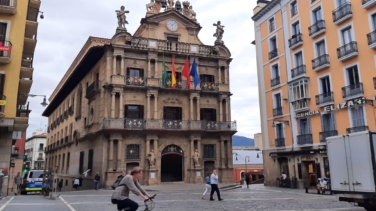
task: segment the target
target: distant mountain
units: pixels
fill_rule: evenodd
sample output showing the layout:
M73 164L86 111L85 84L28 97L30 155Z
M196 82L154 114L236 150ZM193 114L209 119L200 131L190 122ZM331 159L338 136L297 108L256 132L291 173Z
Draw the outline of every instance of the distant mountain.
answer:
M246 147L253 147L255 145L254 140L254 139L249 138L241 136L234 135L232 138L232 145L234 146L241 147L239 146Z

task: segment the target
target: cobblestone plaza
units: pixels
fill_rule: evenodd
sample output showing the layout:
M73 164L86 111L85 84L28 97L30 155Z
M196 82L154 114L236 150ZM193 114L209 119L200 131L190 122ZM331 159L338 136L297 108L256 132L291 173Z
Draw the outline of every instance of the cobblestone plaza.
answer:
M338 202L337 196L310 194L304 194L304 190L272 188L261 185L253 185L248 189L244 187L238 189L227 191L220 191L225 201L209 201L209 194L206 195L206 199L202 201L201 196L204 190L204 185L193 184L191 185L181 184L183 185L175 184L170 188L157 188L153 190L149 190L149 193L157 194L154 211L201 211L205 210L228 211L248 211L252 210L256 211L293 211L297 210L312 211L352 211L363 210L363 208L355 207L348 203L342 202ZM20 211L26 210L30 211L43 210L70 211L90 211L95 210L112 211L116 211L116 205L111 204L110 199L112 192L111 190L104 190L96 191L88 190L90 191L67 192L63 192L60 197L55 200L51 200L38 194L34 195L20 196L10 196L0 201L0 211ZM139 204L143 201L131 194L131 198L136 200ZM183 190L178 190L180 186ZM138 210L143 210L141 206Z

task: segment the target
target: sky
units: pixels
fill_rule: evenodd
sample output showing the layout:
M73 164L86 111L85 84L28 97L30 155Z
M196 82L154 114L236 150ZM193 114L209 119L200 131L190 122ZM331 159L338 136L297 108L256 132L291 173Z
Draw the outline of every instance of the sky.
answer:
M44 19L39 19L38 38L37 45L34 56L34 62L33 85L29 94L46 95L48 99L72 63L87 40L89 36L111 38L115 33L117 22L115 10L119 10L122 5L131 12L125 16L129 23L126 27L129 33L134 34L140 24L141 19L146 16L146 5L151 0L66 0L62 1L54 0L42 0L40 11L44 12ZM256 5L257 0L190 0L197 17L198 23L203 27L198 36L204 44L213 46L216 38L212 36L216 29L213 24L220 20L225 29L223 40L231 52L233 60L230 66L230 90L233 94L231 101L232 120L237 122L238 135L253 138L255 133L261 133L259 107L257 73L255 46L250 43L254 40L254 24L251 18L253 14L253 9ZM31 113L29 117L29 126L27 132L27 138L38 129L46 130L49 120L41 115L46 107L41 107L42 97L29 98Z

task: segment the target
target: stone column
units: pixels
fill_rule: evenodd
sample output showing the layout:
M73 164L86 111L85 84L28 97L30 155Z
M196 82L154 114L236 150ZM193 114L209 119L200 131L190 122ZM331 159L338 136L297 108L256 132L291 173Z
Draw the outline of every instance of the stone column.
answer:
M158 119L158 102L157 104L158 100L158 95L155 94L154 97L154 119Z
M225 99L226 111L226 121L230 121L229 118L229 100L227 99Z
M114 55L113 58L112 74L112 75L116 75L116 55Z
M200 120L200 99L201 98L197 97L197 112L196 116L197 114L196 120Z
M224 168L225 166L225 158L226 160L225 156L224 141L222 140L220 140L221 153L220 157L221 155L221 160L220 158L221 162L221 167Z
M109 143L109 166L108 171L111 172L113 171L113 150L114 146L113 145L113 140L110 140Z
M190 97L190 120L193 120L193 97Z
M156 57L155 62L155 78L158 78L158 61Z
M117 161L118 159L117 164L117 170L120 170L122 167L122 140L118 140L118 151L117 155L118 155Z
M146 154L150 153L150 141L148 138L146 141Z
M157 157L158 154L158 140L156 139L154 139L154 152ZM154 165L157 166L157 164Z
M104 103L104 118L107 119L108 117L108 106L107 108L108 104L109 103ZM107 91L108 90L104 89L104 102L106 102Z
M225 67L224 71L225 73L225 84L228 84L228 67Z
M152 95L148 94L147 95L147 119L150 119L150 96Z
M221 67L219 64L218 69L218 83L221 84L222 83L221 79L222 81L221 76Z
M194 154L194 140L190 140L190 152L189 156L190 160L189 158L191 164L191 168L194 168L194 166L195 168L194 163L192 158Z
M120 111L119 118L124 118L124 112L123 97L123 93L120 93L120 100L119 105Z
M223 112L222 103L222 99L220 99L219 102L219 111L220 109L219 114L220 115L219 118L220 122L224 121L223 120Z
M152 59L148 58L148 73L147 77L150 78L151 76L151 62L150 64L151 60Z
M116 93L112 92L114 93L111 93L111 98L112 96L111 103L111 118L115 118L115 97Z
M106 63L106 82L108 82L112 79L109 79L112 77L110 76L112 72L111 67L111 58L112 56L107 54Z
M125 68L125 58L123 55L121 58L121 75L126 75Z

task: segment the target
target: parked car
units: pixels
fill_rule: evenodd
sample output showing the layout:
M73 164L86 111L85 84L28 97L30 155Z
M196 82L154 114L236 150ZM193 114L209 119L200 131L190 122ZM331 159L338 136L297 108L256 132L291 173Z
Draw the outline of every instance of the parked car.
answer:
M25 195L29 192L34 192L41 191L42 189L42 185L44 174L44 170L31 170L25 174L23 180L23 182L21 186L21 195Z

